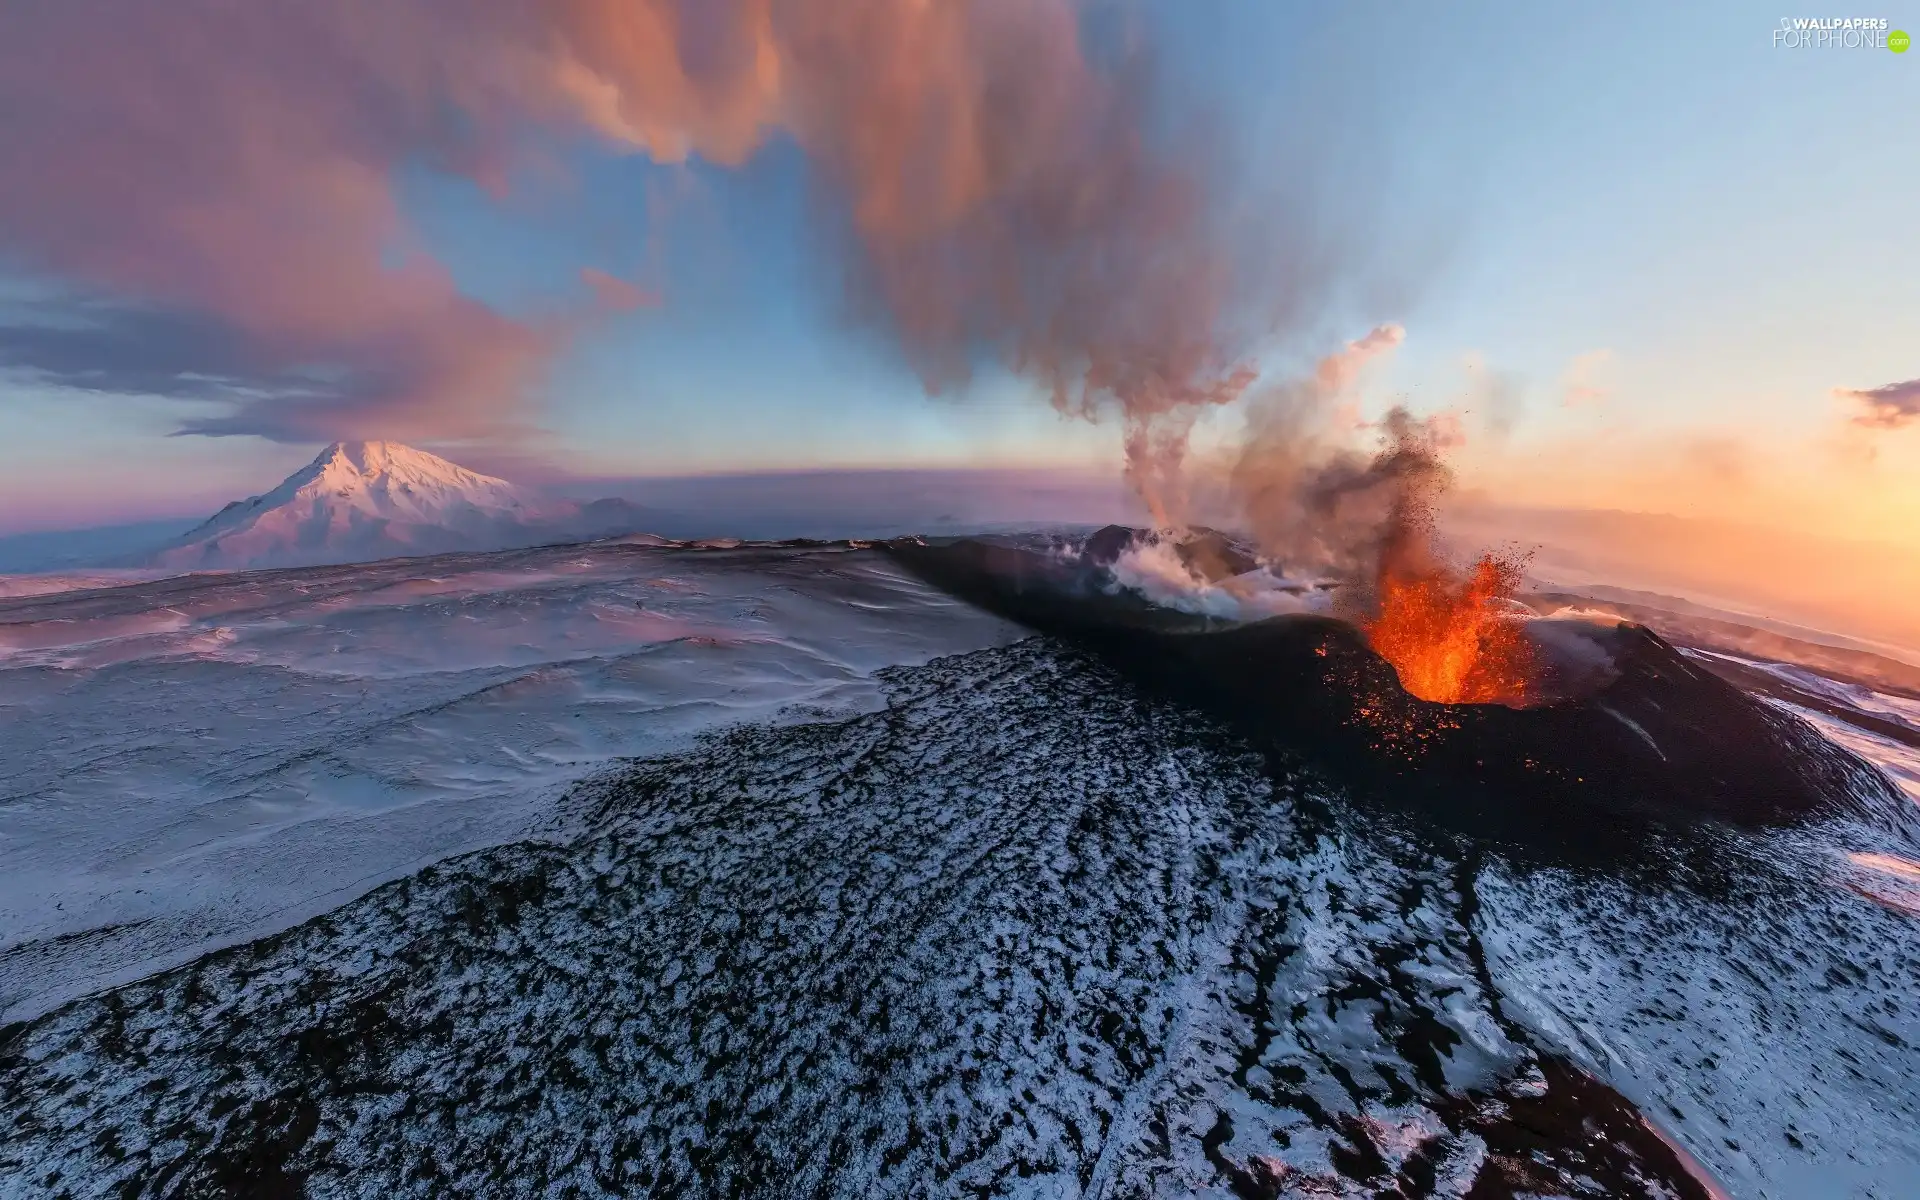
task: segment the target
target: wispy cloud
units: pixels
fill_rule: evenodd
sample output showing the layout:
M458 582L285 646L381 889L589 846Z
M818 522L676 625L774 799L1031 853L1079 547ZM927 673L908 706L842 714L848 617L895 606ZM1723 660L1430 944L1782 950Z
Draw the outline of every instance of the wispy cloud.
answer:
M1351 388L1365 367L1372 361L1390 354L1402 344L1405 338L1405 328L1396 323L1378 325L1360 338L1349 342L1344 348L1326 356L1317 365L1315 377L1320 387L1329 395L1339 394Z
M1874 429L1897 429L1920 420L1920 378L1869 389L1835 388L1833 393L1836 398L1855 404L1862 409L1851 418L1855 424Z
M475 438L523 427L546 363L596 313L647 303L645 291L601 272L583 275L579 310L536 321L507 315L460 293L444 265L416 253L391 181L400 166L423 162L497 188L536 137L593 135L620 152L736 166L777 133L792 138L811 159L829 226L849 233L845 270L822 273L835 287L847 279L932 388L958 382L983 358L1001 358L1078 411L1116 405L1137 422L1232 399L1241 350L1227 339L1229 281L1242 268L1216 230L1219 191L1202 175L1205 138L1158 139L1144 68L1132 50L1086 47L1077 0L950 4L865 0L392 0L356 4L282 0L65 0L9 5L0 50L0 248L30 269L167 315L117 318L83 337L13 332L9 349L15 363L89 386L178 391L200 376L240 375L257 382L319 370L330 386L240 397L226 414L190 424L189 432L303 439L343 436ZM154 343L166 320L194 330L168 350ZM1265 272L1267 287L1298 290L1300 273Z
M1605 384L1605 377L1616 356L1611 349L1602 348L1583 352L1574 356L1562 376L1562 404L1568 408L1594 407L1604 404L1610 396L1610 390Z
M37 313L15 312L0 314L0 369L46 384L78 390L201 399L230 396L237 391L297 389L317 381L294 377L248 336L215 317L178 310L96 303L62 298L44 306Z

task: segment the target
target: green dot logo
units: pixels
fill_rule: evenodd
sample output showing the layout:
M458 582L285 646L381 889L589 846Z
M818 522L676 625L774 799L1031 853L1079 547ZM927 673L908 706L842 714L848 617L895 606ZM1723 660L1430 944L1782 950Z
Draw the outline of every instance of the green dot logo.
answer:
M1904 31L1891 31L1887 37L1887 46L1893 53L1905 53L1910 47L1911 39L1908 33Z

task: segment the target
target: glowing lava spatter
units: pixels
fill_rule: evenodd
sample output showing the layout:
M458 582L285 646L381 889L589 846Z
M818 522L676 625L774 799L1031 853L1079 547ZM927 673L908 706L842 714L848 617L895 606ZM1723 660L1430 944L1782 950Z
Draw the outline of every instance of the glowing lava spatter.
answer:
M1413 570L1383 562L1378 582L1378 615L1362 626L1373 648L1394 667L1404 689L1416 697L1442 703L1521 703L1535 674L1534 653L1520 623L1498 603L1512 598L1523 576L1520 566L1486 555L1464 576L1439 564Z
M1375 651L1393 666L1403 689L1415 697L1439 703L1525 705L1535 689L1538 666L1534 650L1512 603L1524 579L1524 560L1487 554L1462 573L1439 552L1434 512L1437 498L1451 483L1451 474L1442 460L1446 429L1434 420L1419 421L1397 408L1385 420L1385 445L1365 471L1341 481L1343 490L1384 489L1388 502L1373 564L1370 603L1356 620Z

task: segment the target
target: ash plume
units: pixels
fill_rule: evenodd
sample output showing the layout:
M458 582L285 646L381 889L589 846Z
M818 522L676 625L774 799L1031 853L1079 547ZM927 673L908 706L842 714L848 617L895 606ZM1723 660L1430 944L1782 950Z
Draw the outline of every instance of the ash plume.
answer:
M1379 531L1399 487L1444 471L1436 452L1420 455L1417 434L1437 431L1396 408L1386 419L1387 447L1379 458L1358 453L1350 445L1358 415L1340 412L1365 366L1399 347L1406 333L1400 325L1384 324L1321 360L1307 377L1262 388L1247 401L1247 424L1225 479L1236 518L1269 558L1295 566L1346 572L1365 556L1365 547ZM1336 427L1344 414L1346 429Z
M537 319L505 314L461 293L444 267L416 248L390 181L399 168L421 162L498 189L544 133L588 137L655 160L741 164L772 138L790 138L805 151L829 225L847 233L846 273L871 320L893 337L931 390L961 384L978 363L996 360L1040 383L1064 412L1121 414L1140 487L1153 496L1176 476L1192 412L1239 398L1253 377L1240 366L1251 342L1234 332L1236 272L1203 139L1165 133L1145 58L1129 45L1095 49L1074 0L259 0L65 0L57 5L6 0L0 82L0 251L58 280L216 324L256 372L225 380L229 412L190 423L186 431L306 440L325 437L484 438L523 428L546 362L598 313L646 304L648 293L600 273L585 273L578 306ZM1267 279L1275 295L1305 286L1297 279Z
M1371 457L1349 450L1333 454L1301 482L1300 492L1307 528L1313 532L1329 566L1351 577L1359 587L1351 593L1358 608L1371 606L1370 587L1384 574L1427 574L1442 568L1435 547L1435 505L1454 480L1442 457L1456 433L1443 418L1418 419L1401 406L1388 411L1380 425L1381 445Z

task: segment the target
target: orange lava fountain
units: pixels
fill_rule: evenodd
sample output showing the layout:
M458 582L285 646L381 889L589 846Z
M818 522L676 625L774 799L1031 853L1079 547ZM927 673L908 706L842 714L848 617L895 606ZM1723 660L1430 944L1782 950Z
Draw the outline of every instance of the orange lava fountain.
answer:
M1521 704L1535 675L1534 652L1519 623L1500 610L1499 601L1512 598L1522 579L1521 566L1483 555L1465 577L1439 564L1413 568L1383 560L1377 583L1378 614L1362 626L1373 648L1393 666L1405 691L1421 699L1448 704Z
M1451 436L1447 423L1437 418L1418 420L1397 407L1386 414L1382 449L1362 471L1349 467L1322 486L1322 507L1336 509L1342 498L1383 496L1386 501L1369 589L1355 589L1364 605L1352 616L1375 651L1393 667L1404 691L1419 699L1446 704L1500 704L1522 708L1536 692L1537 658L1512 603L1524 580L1524 560L1486 553L1465 574L1452 566L1440 550L1436 527L1436 501L1453 480L1441 456Z

